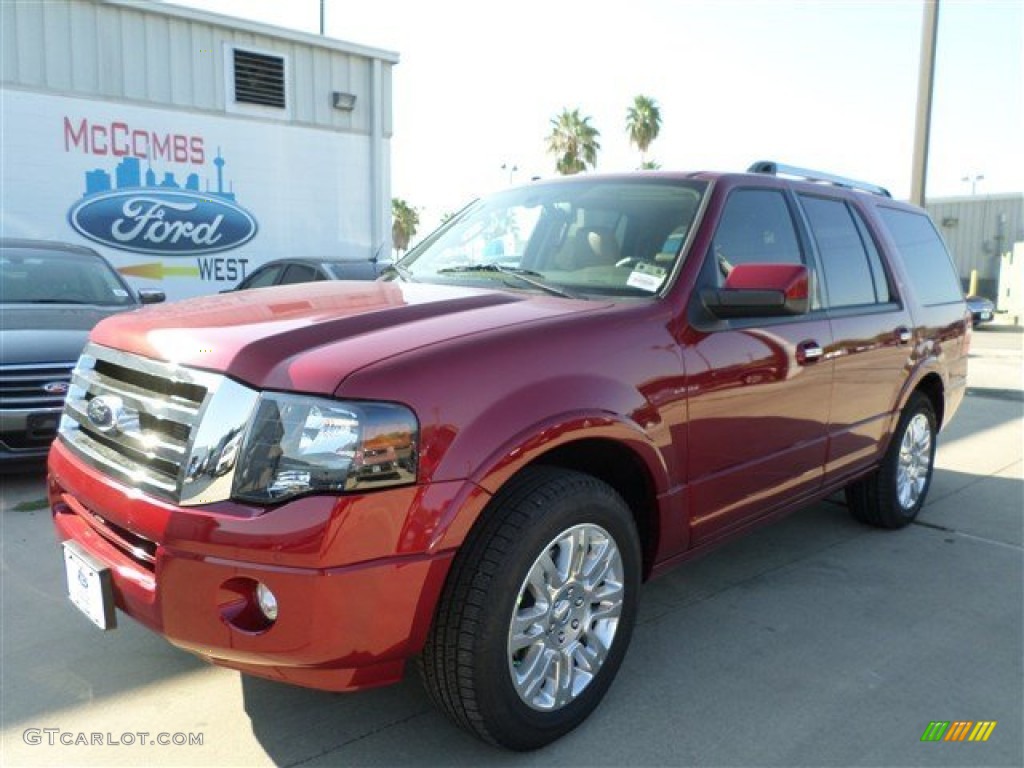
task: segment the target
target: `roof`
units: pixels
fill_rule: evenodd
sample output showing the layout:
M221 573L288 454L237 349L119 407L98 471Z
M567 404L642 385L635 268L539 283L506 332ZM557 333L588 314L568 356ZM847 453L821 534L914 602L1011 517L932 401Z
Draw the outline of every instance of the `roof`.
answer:
M105 260L100 254L91 248L84 246L57 241L13 238L0 238L0 250L42 250L61 253L66 255L79 256L85 258Z
M371 47L305 32L278 27L249 20L154 0L92 0L95 2L168 17L234 29L290 41L307 45L384 61L396 65L399 61L399 53L392 51Z

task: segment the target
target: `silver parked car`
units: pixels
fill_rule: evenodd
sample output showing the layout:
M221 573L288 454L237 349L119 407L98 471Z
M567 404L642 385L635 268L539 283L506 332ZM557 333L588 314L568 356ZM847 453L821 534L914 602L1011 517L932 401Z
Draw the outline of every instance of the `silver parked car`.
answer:
M45 457L55 434L72 370L93 326L107 316L164 300L163 291L134 290L100 254L90 248L55 242L32 240L0 239L0 465Z

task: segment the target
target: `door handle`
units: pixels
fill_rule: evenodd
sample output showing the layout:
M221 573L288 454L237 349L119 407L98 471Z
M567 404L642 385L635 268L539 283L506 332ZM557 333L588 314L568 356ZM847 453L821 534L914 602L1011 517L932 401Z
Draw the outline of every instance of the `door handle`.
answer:
M895 330L895 334L899 343L902 344L909 344L913 337L911 330L905 327L900 327Z
M804 365L816 362L824 356L824 351L818 342L810 340L805 341L798 345L797 352L797 362Z

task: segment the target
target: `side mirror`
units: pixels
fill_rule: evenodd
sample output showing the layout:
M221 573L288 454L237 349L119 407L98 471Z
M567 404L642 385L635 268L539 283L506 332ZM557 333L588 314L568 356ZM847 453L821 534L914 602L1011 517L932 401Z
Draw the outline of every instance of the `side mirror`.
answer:
M139 289L138 294L140 301L143 305L148 304L152 304L164 302L167 297L163 291L152 289Z
M701 292L701 297L706 308L718 318L768 317L798 315L807 313L809 309L809 272L804 265L778 264L740 264L732 267L723 287L718 289L706 289Z

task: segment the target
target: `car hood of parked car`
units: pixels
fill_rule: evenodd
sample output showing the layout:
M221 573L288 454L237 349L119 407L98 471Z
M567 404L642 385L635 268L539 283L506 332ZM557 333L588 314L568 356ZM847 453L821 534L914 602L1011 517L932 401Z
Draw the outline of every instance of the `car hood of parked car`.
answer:
M95 343L165 361L228 374L255 387L331 394L350 373L384 359L464 336L606 307L607 302L574 300L536 294L416 283L330 281L215 295L144 308L127 319L115 316L100 323L91 336Z
M7 304L0 306L0 363L5 365L62 362L73 362L78 358L87 340L90 331L97 323L111 315L134 309L135 305L110 307L73 305L57 305Z

